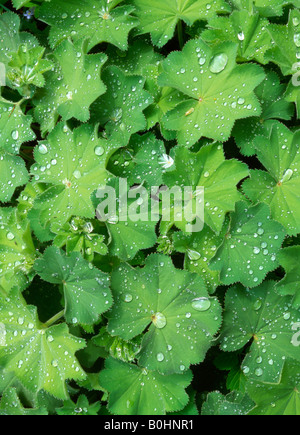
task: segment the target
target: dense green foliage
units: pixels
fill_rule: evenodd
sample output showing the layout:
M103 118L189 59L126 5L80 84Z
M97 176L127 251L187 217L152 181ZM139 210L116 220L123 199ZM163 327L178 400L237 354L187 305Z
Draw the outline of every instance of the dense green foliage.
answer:
M300 115L300 0L0 0L0 415L296 415L300 415L300 131L297 127ZM172 201L165 210L162 206L152 220L125 221L118 212L104 223L96 217L100 187L108 186L119 192L122 178L136 192L164 185L170 188L191 186L191 201L195 206L204 187L204 228L193 233L179 215L188 205ZM129 207L143 210L143 197L129 195ZM169 211L169 219L161 219Z

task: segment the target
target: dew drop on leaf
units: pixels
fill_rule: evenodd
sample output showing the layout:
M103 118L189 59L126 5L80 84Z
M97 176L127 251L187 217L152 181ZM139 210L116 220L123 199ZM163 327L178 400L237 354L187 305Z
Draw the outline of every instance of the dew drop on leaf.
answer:
M132 295L128 293L128 295L127 293L124 297L124 301L127 303L128 303L132 302L133 298L133 297Z
M157 356L157 361L161 362L164 361L165 358L163 353L158 353Z
M213 58L210 64L210 71L213 73L217 74L223 71L226 67L228 63L228 59L229 61L227 54L223 53L221 53Z
M166 326L167 322L166 318L163 313L158 312L152 316L152 321L156 328L161 329L162 329Z
M207 298L201 297L202 298L197 298L192 301L192 308L198 311L204 312L210 309L211 305L211 301Z

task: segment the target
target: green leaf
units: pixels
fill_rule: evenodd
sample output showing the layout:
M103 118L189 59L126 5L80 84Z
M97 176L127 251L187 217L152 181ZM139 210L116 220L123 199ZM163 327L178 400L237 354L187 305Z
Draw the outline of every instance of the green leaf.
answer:
M221 313L219 304L215 298L209 298L201 277L185 271L175 269L170 258L163 255L150 255L146 261L146 266L142 269L134 269L127 265L123 265L112 274L112 287L115 303L111 311L108 315L109 319L108 330L111 335L130 340L149 328L143 339L139 360L140 365L150 370L156 370L164 374L179 373L186 370L191 364L195 364L203 360L221 323Z
M56 49L51 57L55 67L52 71L45 75L46 81L45 88L38 93L34 99L36 120L40 123L43 135L54 128L60 116L66 121L72 118L75 118L82 122L88 121L90 117L89 107L97 98L105 92L106 88L101 80L100 75L101 68L108 58L103 53L86 55L86 43L81 42L74 44L69 40L64 40Z
M163 170L160 159L166 152L164 142L157 139L153 133L147 133L143 135L135 134L137 135L132 136L127 148L119 150L110 160L109 170L114 173L114 175L127 179L130 186L141 184L148 187L155 186L155 185L159 186L163 184Z
M266 60L273 62L280 67L283 75L290 75L294 73L294 66L298 61L300 41L299 25L300 21L300 11L296 9L290 10L289 21L287 25L282 25L274 24L270 25L268 29L275 44L273 48L266 53Z
M36 251L31 237L30 224L28 220L20 218L16 209L10 208L0 208L0 219L1 223L0 232L0 292L4 290L8 294L12 288L17 285L22 291L32 278L33 265L36 255Z
M65 317L68 323L90 325L96 323L100 315L111 308L113 302L109 286L109 279L108 275L90 265L81 255L75 252L68 256L62 251L54 247L48 247L42 258L35 262L35 269L42 279L53 284L59 284L63 286L63 290L65 302Z
M138 34L150 33L153 44L162 47L173 37L176 26L179 21L183 21L189 26L193 25L196 20L206 20L214 16L218 13L225 13L231 11L229 6L224 0L213 0L208 4L206 0L164 0L164 3L157 0L152 0L150 4L148 0L134 0L134 4L137 8L136 13L140 21L138 28Z
M261 202L265 202L270 206L272 218L276 220L282 224L289 235L295 235L300 232L300 220L299 199L300 179L299 175L300 169L299 136L299 130L293 133L283 124L277 123L273 125L268 139L261 137L256 138L254 145L259 159L268 172L257 170L251 171L249 179L244 182L243 187L244 192L254 203Z
M42 389L60 399L68 399L66 384L66 379L85 379L85 374L79 365L74 355L77 351L85 346L85 340L70 335L66 323L46 328L37 320L36 307L28 306L15 288L8 297L0 296L0 315L2 330L2 340L0 348L0 365L9 372L13 372L22 384L29 390L36 393Z
M135 361L136 357L139 353L141 349L141 341L142 337L141 335L130 341L126 341L118 337L112 337L107 331L105 327L102 327L98 335L93 337L92 341L94 344L103 348L114 358L120 360L124 362L131 362Z
M239 44L238 53L238 57L242 60L255 60L262 64L268 63L267 62L264 57L265 53L271 46L271 37L267 30L269 23L268 19L263 19L258 12L254 13L250 13L245 10L240 11L235 11L228 17L217 17L208 21L208 29L203 32L201 36L206 42L214 44L229 41Z
M298 349L292 341L294 333L293 325L299 321L299 312L292 308L292 298L279 296L275 291L276 281L265 281L262 285L254 289L246 289L239 285L232 288L227 292L224 317L224 324L221 333L221 349L225 351L235 351L242 348L249 343L251 347L242 364L244 374L260 382L273 383L279 383L285 359L293 358L299 362L300 358Z
M151 104L153 100L150 94L143 90L145 80L140 76L126 76L118 67L110 66L104 70L102 77L108 89L105 95L99 98L92 107L92 120L96 121L105 126L108 137L115 141L119 141L124 146L128 144L131 135L141 130L145 130L146 126L146 120L143 111Z
M114 205L120 204L120 197L123 202L127 201L127 209L109 210L109 217L103 216L103 207L102 202L97 199L107 195L106 188L99 188L94 199L95 208L97 208L97 216L100 221L105 223L109 234L109 250L111 255L119 257L123 261L132 260L140 250L145 249L152 248L155 244L157 240L155 229L159 216L150 216L148 203L149 193L147 190L147 199L144 196L143 186L139 186L130 190L126 180L122 179L114 178L108 182L108 187L113 190L115 197L109 196L109 203L112 199ZM106 207L106 201L103 202Z
M241 149L242 153L247 156L255 154L255 140L257 136L263 136L268 137L270 133L271 129L274 124L274 119L290 120L294 113L294 109L292 105L284 99L284 93L286 89L285 85L281 84L278 76L275 72L270 71L263 82L258 86L255 92L261 103L262 109L262 113L260 117L256 117L245 120L238 120L232 132L237 144Z
M222 243L229 226L229 222L226 218L221 234L217 235L206 225L202 231L194 233L191 235L184 234L183 232L175 233L173 237L174 244L174 248L176 251L185 253L185 269L189 270L190 272L197 273L202 277L210 294L214 293L217 287L221 284L220 279L219 272L210 269L209 263L215 255L216 252Z
M22 96L31 96L31 91L34 92L34 87L43 87L45 84L45 80L43 74L51 69L54 65L49 61L42 58L45 52L45 48L39 46L28 49L27 44L19 45L19 48L17 52L11 54L11 59L8 65L7 77L11 83L11 87L17 89Z
M176 130L179 144L191 146L204 136L215 140L226 141L229 137L235 121L238 119L261 115L261 107L253 91L264 79L264 72L259 66L252 64L237 65L235 60L237 53L238 45L229 42L209 47L202 39L189 41L181 52L172 52L163 63L163 72L159 79L159 85L164 86L169 86L176 89L186 95L186 100L181 103L174 109L165 115L163 122L164 127L169 130Z
M181 410L187 405L189 398L185 391L192 380L192 373L189 371L183 374L173 374L166 376L142 368L109 358L105 363L105 369L100 372L100 384L109 391L109 401L108 408L113 414L124 415L163 415L167 412L171 412Z
M27 170L23 159L17 156L23 143L28 142L35 139L35 135L30 127L32 120L31 116L24 115L19 105L6 100L0 97L0 184L0 201L4 202L8 202L11 198L16 188L26 184L29 179Z
M53 245L61 248L66 246L66 253L69 254L73 252L80 252L86 260L92 262L94 259L95 254L105 255L109 252L107 246L104 242L105 236L97 233L98 228L94 227L98 225L93 221L86 221L80 218L73 218L63 226L53 224L51 229L56 235L53 241Z
M206 224L216 233L220 233L224 222L226 213L235 209L235 203L241 199L241 197L236 188L237 184L243 179L247 177L249 172L247 166L243 163L234 159L230 160L225 160L222 144L214 143L202 147L198 153L193 153L184 147L179 147L175 148L174 164L166 172L163 177L164 182L168 187L179 186L189 186L193 188L193 202L196 206L196 202L198 195L198 191L200 187L204 187L205 203L205 214L204 219ZM180 229L185 229L185 225L176 222ZM185 170L188 166L189 171Z
M21 7L26 6L29 2L30 4L30 0L12 0L12 2L14 6L16 9L20 9Z
M122 6L118 6L123 0L66 0L62 2L59 0L53 0L43 3L39 18L51 26L49 39L52 49L66 37L71 37L75 42L84 38L89 38L88 50L103 42L111 43L122 50L126 50L128 46L128 34L137 25L138 20L130 15L135 8L127 5ZM74 14L75 9L79 12Z
M248 384L247 390L252 399L256 402L256 407L248 415L270 415L291 416L300 415L300 396L299 392L300 386L299 363L290 360L285 363L281 379L279 384L266 386L266 384L259 381L250 381Z
M94 218L95 212L90 196L100 186L106 183L108 176L106 168L107 162L110 156L117 147L110 142L98 137L97 129L89 125L82 125L71 132L65 124L61 123L51 132L46 141L42 142L36 147L34 155L37 163L32 166L31 171L37 183L47 184L47 189L35 199L34 208L40 212L40 218L44 227L50 222L56 222L63 225L73 216L78 216L84 218Z
M286 273L285 277L277 284L276 289L277 293L284 296L289 295L294 296L293 303L293 307L300 309L300 273L299 269L300 255L300 246L292 246L281 250L278 255L278 260L281 266L285 269Z
M32 48L38 45L37 39L32 35L28 33L24 32L20 32L20 17L16 14L12 12L7 12L0 15L0 39L1 43L0 52L0 62L4 63L4 66L8 64L11 58L11 53L17 52L21 44L27 44L28 48ZM6 41L3 45L2 41Z
M75 403L71 400L65 402L63 407L57 409L57 414L60 415L68 415L66 416L75 415L94 415L92 416L98 415L99 409L100 411L101 406L100 402L96 402L92 404L88 404L90 403L85 395L80 395L76 403Z
M158 77L162 71L161 64L157 65L145 67L143 70L143 74L146 79L145 89L150 92L154 99L154 101L144 112L147 119L147 129L154 127L158 123L163 136L168 140L175 139L174 132L166 131L161 123L163 116L168 112L176 107L185 97L182 93L169 87L162 87L158 85Z
M3 394L0 403L0 416L7 415L15 415L19 416L30 415L49 415L45 407L40 407L37 409L25 409L21 403L15 388L8 388Z
M295 75L293 75L293 79L292 80L289 84L286 91L285 97L286 101L290 102L295 103L296 107L298 120L299 118L300 120L300 89L299 85L300 83L299 79L300 75L299 70L300 66L300 62L298 61L295 65L294 71Z
M233 0L229 1L237 8L241 10L241 9L245 9L253 13L257 9L262 17L282 17L283 13L283 8L288 5L294 4L298 9L300 6L299 0L241 0Z
M208 394L206 401L203 405L201 415L211 416L214 415L240 415L246 415L256 404L250 399L248 395L240 392L232 392L225 396L219 392L216 391Z
M108 57L107 65L111 66L113 65L117 67L123 71L127 75L143 75L143 69L149 66L154 66L163 59L162 55L156 52L151 44L146 40L137 37L133 40L128 48L127 52L122 51L116 47L111 45L107 47L106 53Z
M219 248L210 264L211 269L220 271L221 282L226 285L241 282L242 284L251 288L260 284L265 278L268 272L275 270L278 265L277 256L286 234L284 229L278 222L271 220L269 207L263 203L256 206L249 206L244 202L240 202L236 204L236 211L232 214L231 219L230 230L226 235L222 246Z

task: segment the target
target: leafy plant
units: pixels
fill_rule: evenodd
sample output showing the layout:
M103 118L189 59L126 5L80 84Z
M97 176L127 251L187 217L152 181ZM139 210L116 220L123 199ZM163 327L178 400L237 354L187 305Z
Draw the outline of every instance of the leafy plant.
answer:
M300 343L300 223L300 131L298 127L300 109L300 0L162 0L1 0L0 9L0 415L170 415L300 415L299 347ZM199 207L205 215L199 216L193 211Z

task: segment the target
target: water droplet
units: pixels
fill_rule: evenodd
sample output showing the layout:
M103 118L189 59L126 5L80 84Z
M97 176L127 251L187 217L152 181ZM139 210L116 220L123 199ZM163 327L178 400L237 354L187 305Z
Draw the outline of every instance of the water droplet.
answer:
M190 260L192 261L196 261L200 259L201 258L201 254L199 252L189 249L187 250L187 254Z
M13 140L17 140L19 137L19 132L17 130L13 130L15 131L12 131L11 135Z
M15 237L13 233L12 232L8 232L6 236L9 241L10 241L14 240Z
M294 173L292 169L287 169L285 172L281 181L283 183L289 181L292 177Z
M152 321L156 328L161 329L162 329L166 326L167 322L166 318L163 313L158 312L152 316Z
M228 61L229 60L227 55L225 53L221 53L213 58L210 65L210 71L213 73L217 74L221 72L226 68Z
M130 294L126 294L124 297L124 301L127 303L128 303L132 302L133 298L134 297Z
M81 178L81 172L79 170L75 170L73 173L74 178L79 179Z
M259 368L255 370L255 375L259 377L261 377L263 374L263 370L260 368Z
M244 32L240 32L238 35L238 39L241 41L244 41L245 37Z
M298 33L294 35L294 42L296 46L296 47L300 47L300 33Z
M283 317L284 319L285 320L289 320L291 318L291 314L288 312L286 313L285 313Z
M40 146L39 144L38 150L40 154L44 155L48 153L48 149L46 145L45 144L41 144Z
M245 374L249 374L250 370L250 368L246 366L243 368L243 373Z
M56 367L54 368L58 367L58 361L57 360L53 360L51 363L53 367Z
M299 20L297 17L294 17L292 21L293 21L293 25L296 27L298 26L300 21Z
M208 298L202 297L201 298L197 298L192 301L192 306L195 310L205 312L203 311L207 311L211 306L211 302Z
M101 156L103 155L105 150L104 149L102 146L97 146L94 150L94 151L97 156Z
M157 361L162 362L164 359L165 358L163 353L158 353L157 356Z
M260 309L262 306L262 301L258 299L258 300L254 303L253 308L255 311L261 310Z

